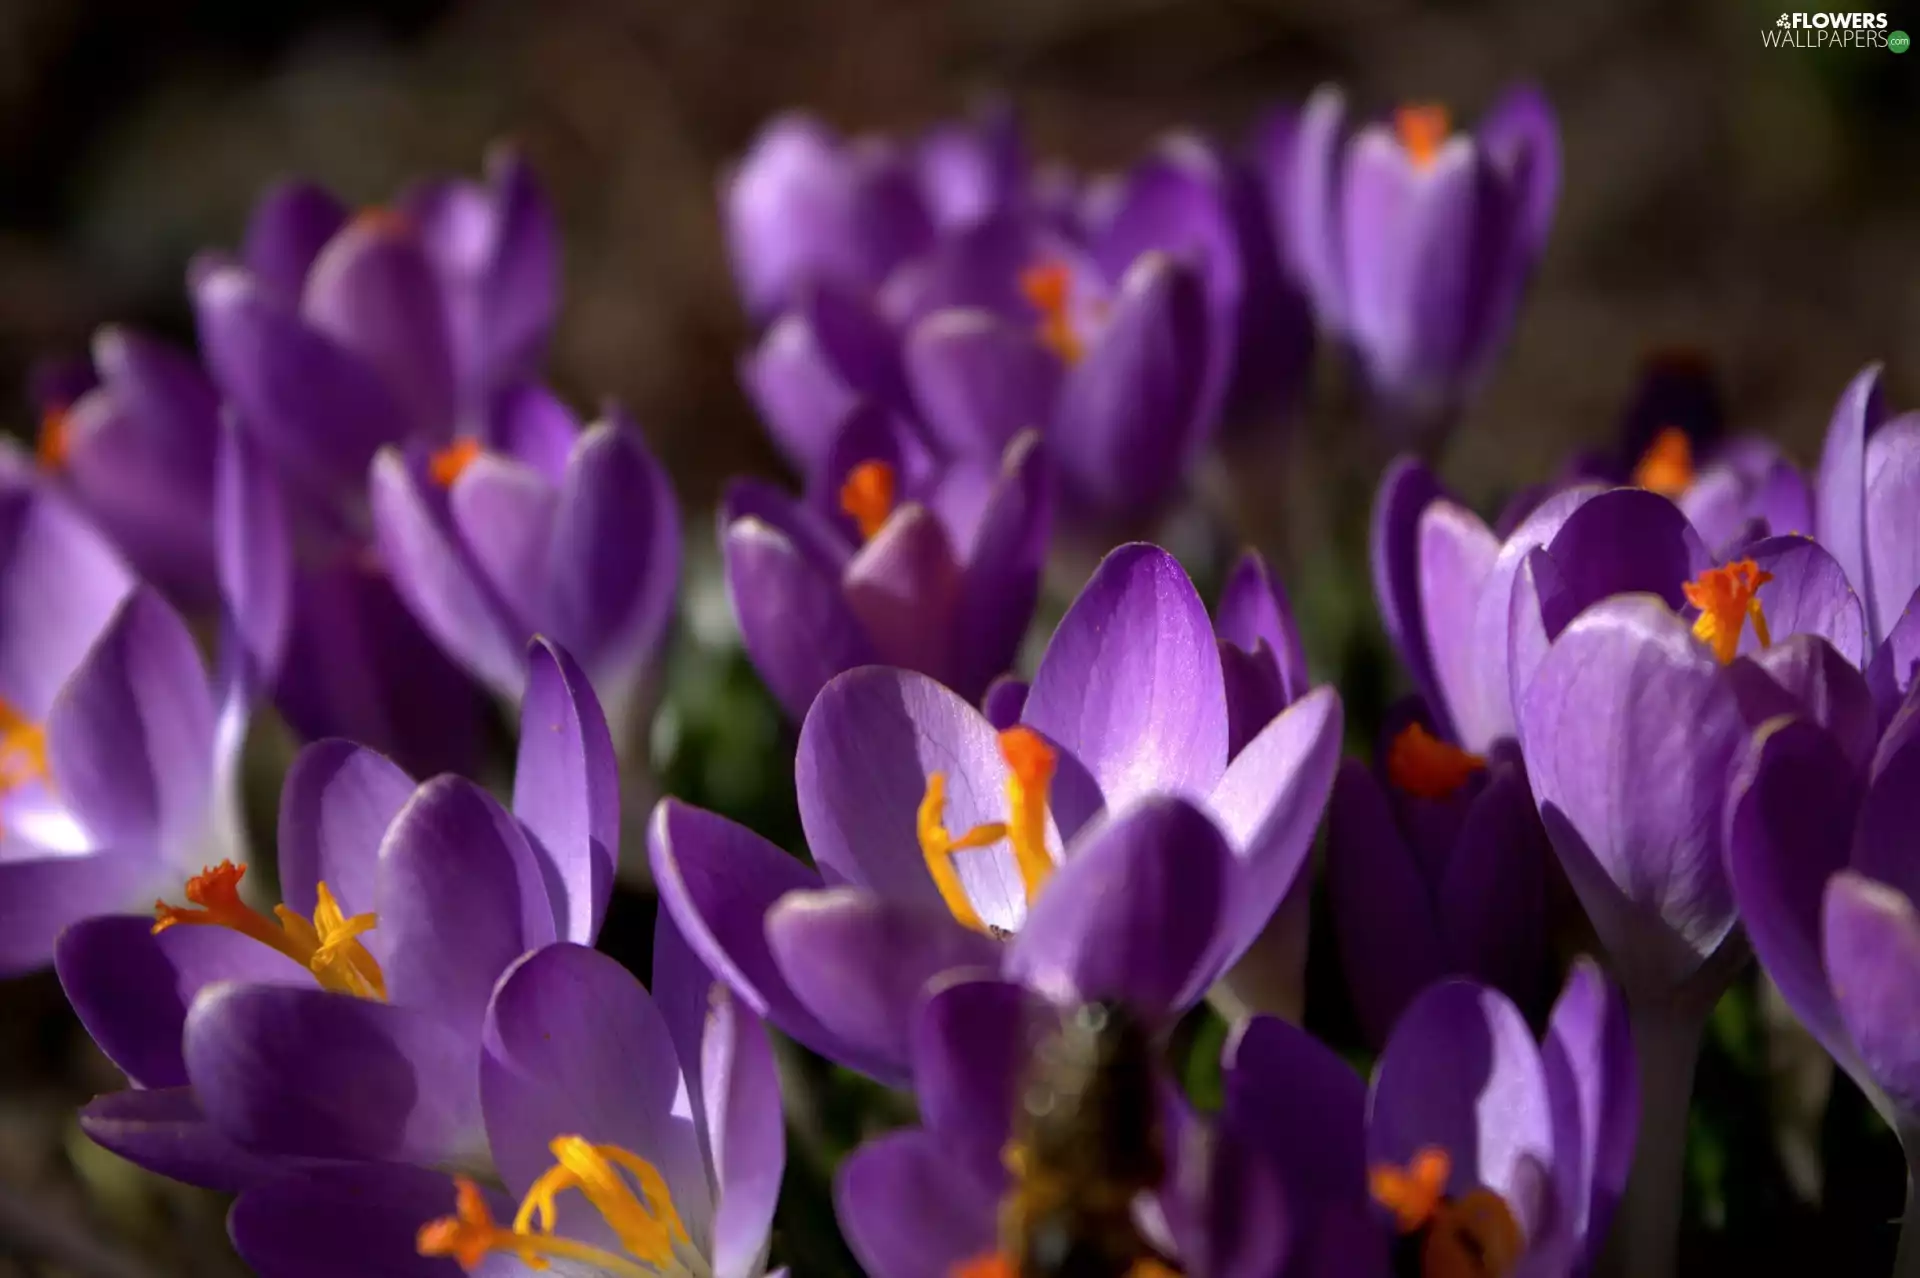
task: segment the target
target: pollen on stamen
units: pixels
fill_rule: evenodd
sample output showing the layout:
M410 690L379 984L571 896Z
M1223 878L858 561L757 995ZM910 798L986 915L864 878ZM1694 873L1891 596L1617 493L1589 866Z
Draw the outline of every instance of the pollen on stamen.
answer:
M1407 794L1427 800L1439 800L1453 795L1476 774L1486 769L1486 758L1434 737L1422 724L1412 723L1403 729L1389 745L1385 762L1388 779L1394 787Z
M1450 133L1450 114L1444 106L1437 104L1411 104L1400 108L1395 112L1395 128L1402 147L1417 167L1424 168L1432 164Z
M1671 498L1678 498L1692 485L1695 474L1691 441L1683 430L1669 425L1659 433L1637 464L1632 476L1632 485Z
M484 449L479 440L472 437L462 437L436 451L429 460L429 475L432 481L441 488L450 488L460 477L483 453Z
M1721 664L1731 663L1737 653L1744 624L1750 619L1762 648L1771 646L1770 633L1758 595L1760 587L1773 580L1773 575L1760 569L1753 559L1744 559L1702 572L1698 578L1683 585L1683 592L1688 603L1701 611L1691 630L1695 637L1709 646Z
M841 509L854 521L863 540L870 540L878 534L895 508L897 489L896 475L893 467L884 461L868 460L853 467L838 494Z
M70 412L63 406L47 409L41 418L36 446L37 459L43 468L50 471L58 471L66 465L70 454L72 429Z
M1042 343L1064 363L1073 364L1084 355L1084 347L1073 323L1071 311L1071 273L1066 264L1059 262L1044 262L1022 271L1019 281L1021 294L1040 316L1039 336Z

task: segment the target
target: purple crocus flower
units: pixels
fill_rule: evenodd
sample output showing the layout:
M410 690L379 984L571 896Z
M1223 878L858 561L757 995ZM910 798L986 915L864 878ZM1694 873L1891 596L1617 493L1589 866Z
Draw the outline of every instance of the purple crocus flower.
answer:
M1903 1141L1911 1168L1920 1157L1920 1042L1916 1042L1912 995L1920 968L1920 929L1912 848L1916 781L1920 770L1920 697L1909 696L1867 767L1830 732L1804 718L1781 718L1763 725L1744 751L1728 805L1728 870L1734 896L1756 955L1800 1020L1859 1084ZM1895 1273L1911 1273L1920 1255L1920 1216L1911 1199Z
M1086 997L1070 959L1083 946L1097 951L1113 978L1157 982L1170 1005L1186 1005L1254 943L1292 888L1308 852L1337 762L1341 709L1332 689L1315 689L1278 714L1228 763L1230 712L1214 630L1185 573L1166 551L1138 544L1111 553L1068 612L1044 654L1016 726L999 732L969 703L922 674L869 666L836 677L817 698L802 730L795 771L802 817L819 875L724 819L667 801L654 813L649 850L664 902L703 958L754 1009L821 1052L885 1078L899 1078L914 1007L927 980L952 967L1001 965L1054 997ZM792 891L824 887L841 890L782 901Z
M785 1158L778 1079L766 1033L701 967L663 919L656 941L652 995L612 959L574 943L553 944L521 958L503 975L488 1004L478 1064L480 1113L496 1173L483 1182L424 1168L374 1165L322 1170L277 1181L241 1194L230 1219L235 1247L262 1278L329 1278L346 1273L449 1278L463 1271L501 1278L560 1272L585 1278L760 1278Z
M211 252L196 260L189 277L205 362L224 400L278 469L295 507L300 554L291 647L277 699L296 729L309 738L343 734L434 767L466 763L477 735L477 704L470 684L421 632L369 551L368 468L378 450L390 443L435 450L466 436L483 437L496 393L531 376L552 325L557 299L557 246L552 214L530 170L515 155L497 154L488 187L461 182L426 183L404 194L394 207L350 217L334 198L311 184L287 184L272 191L257 208L239 259Z
M89 915L134 907L203 858L244 857L235 770L259 687L272 678L284 640L287 603L287 542L277 497L236 434L225 436L213 513L224 607L219 671L210 678L184 621L156 592L140 584L106 539L41 478L10 456L0 461L0 647L0 920L0 973L18 973L47 964L62 928Z
M1287 1219L1296 1225L1291 1256L1280 1278L1379 1278L1401 1270L1388 1260L1391 1235L1417 1259L1410 1272L1578 1275L1589 1271L1607 1232L1634 1150L1639 1109L1626 1009L1592 962L1580 962L1554 1007L1544 1040L1537 1042L1518 1008L1496 991L1459 979L1433 985L1411 1002L1393 1030L1368 1088L1330 1051L1298 1028L1264 1016L1249 1022L1227 1048L1223 1125L1272 1163L1286 1188Z
M219 398L196 360L168 343L119 326L105 326L94 335L90 361L44 370L35 380L34 396L40 416L39 460L141 574L185 608L211 607L218 593L213 526L206 513L214 504L220 431Z
M1047 547L1052 503L1045 460L1031 432L1014 438L998 462L937 464L877 408L860 408L851 415L808 501L796 501L771 485L746 478L730 487L721 515L721 542L727 587L748 654L770 689L795 720L804 717L820 688L841 671L878 661L927 673L974 701L1012 663L1033 612Z
M1558 196L1560 160L1557 124L1544 98L1531 86L1512 89L1487 112L1476 134L1452 134L1444 107L1403 107L1392 122L1368 122L1349 135L1347 101L1331 85L1315 92L1292 129L1270 129L1263 140L1270 205L1289 263L1311 298L1324 329L1350 347L1371 390L1394 421L1408 427L1430 427L1446 421L1489 370L1511 328L1521 295L1545 244Z
M1543 1002L1547 951L1547 866L1551 856L1514 742L1502 741L1487 758L1467 752L1437 737L1419 708L1399 713L1371 768L1351 759L1341 765L1328 815L1327 883L1343 969L1359 1021L1370 1042L1378 1047L1415 995L1444 976L1469 975L1499 989L1530 1011Z
M534 633L548 635L579 660L615 720L623 718L636 686L671 619L679 568L680 518L670 483L629 419L616 409L584 431L565 406L544 389L527 385L508 393L496 408L493 447L467 435L457 446L430 454L387 446L373 463L372 500L376 544L403 600L442 648L505 700L518 700L525 669L520 653Z
M835 1181L836 1206L847 1239L872 1278L1009 1278L1018 1271L1001 1250L997 1221L1000 1205L1016 1189L1006 1154L1021 1133L1015 1124L1035 1047L1060 1023L1061 1011L1036 1000L1018 984L978 977L957 980L929 996L913 1029L913 1079L923 1125L873 1139L848 1158ZM1225 1128L1206 1144L1178 1101L1170 1098L1164 1108L1166 1178L1138 1213L1144 1239L1192 1278L1271 1278L1286 1256L1293 1219L1283 1216L1277 1178ZM1150 1262L1131 1269L1132 1278L1166 1275L1165 1266Z
M318 742L299 755L283 789L279 847L284 904L265 916L240 899L240 867L212 866L186 884L187 907L159 903L153 916L105 915L77 924L61 936L55 964L78 1017L136 1088L97 1099L82 1112L82 1126L97 1142L142 1166L191 1183L237 1191L290 1169L345 1162L395 1162L482 1169L490 1165L478 1070L482 1023L497 980L521 954L559 940L587 942L596 934L609 894L618 829L617 778L606 724L582 672L557 648L538 642L532 648L512 813L463 777L442 776L420 786L381 755L342 741Z

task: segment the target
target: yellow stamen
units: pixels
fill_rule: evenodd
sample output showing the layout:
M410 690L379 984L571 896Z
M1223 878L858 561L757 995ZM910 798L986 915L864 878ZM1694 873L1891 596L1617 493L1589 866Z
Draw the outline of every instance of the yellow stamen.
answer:
M1436 104L1413 104L1399 108L1395 114L1395 126L1401 145L1417 167L1425 168L1431 165L1450 132L1450 117L1446 107Z
M1736 655L1744 623L1750 618L1762 649L1771 646L1770 632L1757 593L1760 587L1773 580L1772 574L1760 570L1753 559L1745 559L1705 571L1695 580L1682 586L1686 601L1702 611L1693 628L1694 636L1708 645L1722 664L1730 663Z
M894 509L896 501L896 477L893 467L883 461L871 460L860 463L852 469L839 492L839 502L842 510L855 521L863 540L870 540L877 535Z
M1388 1163L1375 1166L1369 1173L1370 1192L1373 1198L1392 1213L1400 1233L1414 1233L1428 1222L1440 1206L1451 1171L1451 1160L1445 1150L1435 1147L1426 1147L1417 1152L1405 1169Z
M228 861L190 878L184 892L194 910L155 901L154 935L177 925L222 926L257 940L310 970L321 988L385 1002L386 990L382 969L358 938L376 927L377 919L372 913L346 917L325 882L317 885L318 900L312 921L283 905L274 907L276 922L242 902L237 890L246 868Z
M1022 295L1040 316L1039 333L1041 342L1063 362L1072 365L1084 355L1084 346L1074 326L1071 311L1071 276L1068 266L1059 262L1045 262L1027 269L1020 275L1019 284Z
M1672 426L1663 429L1656 437L1636 466L1632 478L1633 485L1675 499L1686 492L1693 482L1694 472L1691 441L1684 431Z
M42 467L49 471L58 471L67 464L71 446L71 416L65 408L55 407L47 410L42 416L37 440L37 458Z
M1056 764L1056 753L1034 730L1018 725L999 734L1000 749L1011 773L1007 783L1008 821L979 824L955 839L944 824L945 778L941 772L930 773L917 818L917 833L926 865L943 900L957 921L973 930L991 934L994 930L981 919L966 893L953 862L954 852L988 847L1006 838L1012 848L1028 905L1034 901L1053 872L1054 864L1045 842L1048 792Z
M1389 745L1385 768L1390 782L1401 791L1422 799L1437 800L1453 795L1474 775L1486 769L1486 758L1435 738L1420 723L1412 723L1402 730Z
M469 1179L456 1179L456 1214L426 1223L417 1233L416 1250L422 1256L454 1258L469 1273L494 1253L507 1253L532 1269L545 1269L552 1260L577 1261L619 1278L656 1278L663 1272L677 1272L675 1250L691 1243L661 1175L651 1163L620 1147L593 1145L576 1135L558 1137L549 1145L557 1163L536 1181L524 1198L509 1228L496 1223L481 1192ZM577 1189L614 1231L625 1256L557 1236L559 1194Z
M429 475L433 482L443 488L450 488L473 462L479 459L484 450L480 442L472 437L462 437L436 451L429 460Z
M46 734L43 726L27 718L4 700L0 698L0 794L5 794L35 782L47 782L50 778Z

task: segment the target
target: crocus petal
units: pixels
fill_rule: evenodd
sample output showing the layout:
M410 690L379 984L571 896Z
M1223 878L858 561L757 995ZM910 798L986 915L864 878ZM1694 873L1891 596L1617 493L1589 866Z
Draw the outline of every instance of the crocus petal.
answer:
M766 919L767 942L789 986L827 1029L858 1052L861 1060L884 1062L888 1077L904 1077L909 1070L908 1041L929 982L949 971L996 970L1002 949L994 940L958 925L946 910L888 900L858 888L835 888L822 891L790 893L773 907Z
M449 570L470 572L477 579L475 593L489 591L503 633L530 633L543 621L549 571L548 560L559 502L558 484L507 455L484 452L468 463L445 493L445 517L459 543L451 548L456 561ZM435 496L423 491L422 500L438 512Z
M1861 775L1866 773L1880 738L1879 721L1866 680L1849 660L1824 640L1812 634L1796 634L1748 657L1791 699L1779 712L1802 714L1831 734ZM1739 681L1749 723L1765 718L1765 704L1747 679Z
M218 576L229 636L238 652L224 656L227 679L238 683L228 692L242 710L279 675L290 625L293 576L291 533L280 484L255 443L230 421L221 425L214 516L217 545ZM234 740L228 752L239 748Z
M1891 725L1873 761L1871 778L1853 829L1851 865L1858 872L1910 895L1920 891L1920 859L1913 855L1913 835L1920 798L1920 740L1913 732L1914 720L1906 717ZM1844 841L1845 825L1831 827L1833 839ZM1790 786L1785 793L1797 792Z
M611 702L653 654L671 620L677 590L680 558L679 514L669 482L632 423L618 412L587 430L576 446L561 488L547 568L549 595L544 615L552 637L565 645Z
M1590 1266L1598 1256L1630 1171L1640 1122L1639 1079L1625 1000L1591 960L1582 957L1576 964L1553 1010L1541 1054L1553 1108L1562 1211L1569 1213L1568 1233L1583 1249L1583 1265Z
M927 1132L947 1146L955 1162L981 1187L999 1186L1006 1178L1004 1155L1023 1085L1042 1032L1057 1017L1021 984L996 978L956 977L929 990L911 1034L912 1081Z
M480 1122L475 1039L464 1037L424 1011L306 987L225 983L203 990L188 1013L182 1051L195 1092L214 1126L242 1145L285 1155L430 1164L470 1164L485 1148Z
M834 366L809 321L801 314L783 315L765 334L757 348L741 360L740 375L744 387L775 442L799 471L810 473L822 463L843 419L859 403L859 394L841 370Z
M88 833L119 849L191 855L209 826L215 717L211 692L193 639L178 615L157 595L143 588L130 595L60 695L47 721L49 762L60 791Z
M418 1008L468 1036L478 1031L496 980L519 955L555 940L554 915L539 865L518 822L483 789L461 777L443 776L423 785L392 822L380 847L377 875L378 930L384 933L389 956L383 966L392 1002Z
M190 1087L179 1086L120 1091L99 1096L78 1111L79 1128L96 1144L138 1166L174 1180L225 1193L242 1192L285 1173L299 1162L243 1148L209 1121Z
M1424 511L1444 494L1432 472L1416 456L1402 455L1390 463L1383 475L1375 497L1370 520L1370 557L1374 594L1384 628L1419 691L1438 714L1446 711L1427 641L1427 627L1422 610L1420 542ZM1442 732L1453 736L1451 721L1442 721Z
M1823 911L1823 952L1839 1013L1868 1076L1882 1089L1904 1116L1920 1113L1920 1023L1912 1015L1912 993L1920 976L1920 921L1912 901L1903 892L1845 870L1828 882Z
M28 859L0 858L0 975L16 975L45 967L55 956L57 939L66 928L89 917L129 909L165 886L162 866L147 852L105 851L78 855L32 856Z
M1191 1271L1226 1278L1274 1278L1293 1251L1294 1234L1300 1230L1291 1212L1282 1177L1262 1152L1255 1148L1233 1127L1216 1127L1206 1136L1187 1192L1193 1200L1184 1206L1193 1223L1180 1247L1182 1261Z
M317 902L317 885L324 881L348 915L375 909L379 849L388 828L414 794L414 782L386 757L337 738L306 747L296 757L283 783L277 845L282 898L291 909L310 918ZM362 940L376 949L376 957L385 947L385 931L377 929Z
M1676 611L1687 606L1682 586L1713 565L1711 553L1680 511L1667 499L1643 489L1621 488L1599 494L1573 511L1545 547L1557 568L1556 590L1540 597L1541 615L1549 638L1557 637L1572 619L1590 605L1612 595L1639 592L1655 593Z
M946 673L962 579L952 546L940 521L923 504L909 503L897 509L850 562L842 582L847 605L885 664L940 674Z
M1731 685L1712 656L1657 598L1624 595L1587 609L1553 644L1519 707L1521 737L1530 779L1551 839L1572 883L1633 989L1638 981L1655 990L1685 977L1720 946L1735 922L1733 903L1720 863L1722 816L1730 767L1745 730Z
M863 886L889 899L937 910L945 908L919 850L917 814L933 772L945 777L945 826L955 834L1005 819L1010 771L1000 753L998 736L982 716L957 695L924 674L868 666L837 677L822 691L802 727L795 766L801 820L815 861L829 877ZM1011 854L998 846L957 856L955 864L968 897L985 922L1013 931L1026 917L1026 895Z
M1224 1121L1273 1158L1287 1184L1293 1206L1367 1201L1365 1145L1366 1085L1353 1069L1311 1034L1278 1018L1256 1015L1230 1040L1224 1055Z
M524 640L498 600L480 582L446 518L440 495L428 491L426 478L396 450L387 449L373 462L371 496L375 535L380 554L408 608L449 654L494 689L510 696L523 673L519 653Z
M1091 508L1123 518L1149 513L1178 486L1192 448L1211 426L1206 409L1208 329L1204 293L1195 270L1161 253L1144 255L1127 273L1107 313L1106 326L1087 354L1066 375L1049 445L1068 491Z
M502 979L487 1017L478 1078L493 1157L509 1190L522 1195L554 1162L548 1145L558 1136L579 1135L594 1145L618 1145L657 1167L689 1232L704 1237L712 1208L707 1174L694 1124L683 1100L685 1081L666 1025L645 988L615 960L583 947L561 942L525 956Z
M1915 605L1920 599L1920 591L1916 591L1877 649L1872 654L1866 673L1878 716L1883 724L1891 719L1912 686L1916 669L1920 669L1920 608Z
M722 987L717 987L706 1021L702 1047L703 1106L708 1117L712 1167L717 1196L713 1229L712 1258L716 1278L756 1278L762 1272L785 1164L785 1134L778 1072L764 1026Z
M318 185L291 180L272 187L256 202L241 252L247 268L289 306L300 297L312 265L324 247L345 224L349 213L336 198Z
M314 329L375 370L408 418L412 435L434 441L450 436L456 419L453 353L437 281L417 234L405 219L375 215L357 218L331 240L313 264L302 295L301 312Z
M1178 561L1157 547L1137 543L1110 552L1062 619L1040 663L1027 700L1024 720L1085 764L1109 807L1119 808L1151 793L1205 795L1225 772L1228 725L1219 656L1205 608Z
M913 390L934 440L957 456L996 458L1021 430L1046 427L1052 420L1062 378L1062 362L1041 344L1032 329L1018 328L986 310L956 310L934 313L912 331L906 349L907 370Z
M330 1278L349 1273L367 1278L457 1278L462 1271L453 1259L421 1257L415 1244L420 1228L430 1221L454 1214L455 1186L446 1174L425 1168L388 1165L317 1169L304 1176L284 1178L245 1192L234 1205L228 1222L235 1249L260 1278ZM519 1278L528 1271L508 1256L493 1256L470 1272L477 1278ZM510 1219L513 1205L489 1191L489 1205L496 1217Z
M536 639L529 647L527 688L523 703L512 807L549 872L547 889L556 909L560 938L589 945L597 933L609 899L619 844L620 818L619 780L615 752L605 716L585 675L565 650L548 640Z
M494 213L491 253L478 282L481 368L499 377L526 371L538 360L557 319L560 269L559 235L553 209L533 169L515 149L503 148L488 156L487 168Z
M1501 990L1527 1008L1536 1007L1547 960L1547 868L1551 854L1524 777L1515 768L1501 768L1471 803L1437 892L1437 915L1456 969Z
M1524 1018L1505 996L1467 981L1446 981L1424 992L1403 1015L1378 1062L1369 1096L1367 1152L1370 1163L1404 1166L1423 1148L1437 1147L1451 1155L1452 1174L1447 1191L1456 1197L1479 1185L1493 1190L1507 1200L1532 1247L1540 1247L1553 1210L1548 1179L1555 1171L1553 1106L1540 1053Z
M862 1146L842 1166L835 1183L836 1210L849 1242L864 1271L874 1278L946 1278L954 1267L996 1247L994 1199L955 1170L946 1146L928 1132L912 1129L885 1135Z
M838 673L873 661L872 648L841 593L839 580L776 526L754 516L731 522L723 534L722 551L727 587L744 645L757 671L791 717L803 719L822 687Z
M1284 247L1293 270L1305 283L1324 331L1341 332L1345 322L1345 266L1339 194L1345 147L1346 101L1339 87L1325 84L1314 91L1302 109L1287 171L1269 174L1269 191L1277 193L1279 208L1276 237Z
M219 927L175 927L156 935L150 917L106 915L80 921L62 934L53 956L62 987L77 1016L104 1053L141 1088L180 1088L188 1082L181 1051L181 1039L188 1008L200 989L225 979L310 986L313 978L306 969L272 949L238 933Z
M1537 86L1525 83L1508 89L1484 114L1477 131L1480 142L1497 162L1525 178L1519 194L1518 228L1535 254L1543 250L1558 200L1562 163L1558 124L1549 102Z
M1170 1018L1202 994L1217 973L1237 881L1237 864L1222 832L1204 812L1179 797L1146 799L1076 840L1074 853L1048 882L1007 951L1008 971L1056 1002L1122 1001L1142 1016Z
M571 408L548 388L536 383L522 383L509 388L495 398L489 413L494 443L501 451L557 487L563 481L568 460L581 432L580 423Z
M1206 804L1227 835L1241 868L1230 922L1231 958L1251 944L1298 880L1333 784L1343 732L1344 714L1338 693L1325 686L1303 696L1265 727L1234 759Z
M1880 383L1881 366L1873 363L1856 375L1838 400L1827 431L1818 473L1815 497L1815 535L1846 572L1847 577L1864 596L1870 626L1878 620L1867 567L1866 493L1868 436L1880 425L1885 413Z
M1866 630L1861 604L1838 561L1816 542L1807 537L1787 535L1766 538L1743 549L1741 557L1753 559L1761 570L1774 578L1760 587L1757 596L1775 640L1795 634L1816 635L1826 640L1856 668L1867 659ZM1760 649L1758 638L1751 627L1744 627L1740 651L1750 655Z
M960 599L956 608L951 669L954 687L965 695L1003 674L1013 663L1033 615L1052 522L1051 472L1037 434L1029 432L1015 439L992 486L976 537L965 559ZM1020 704L1011 711L1015 720L1024 705L1024 684Z
M307 325L243 269L211 260L196 267L191 280L200 337L211 374L242 419L289 473L303 476L308 487L323 492L358 492L376 450L408 435L411 418L373 369L336 341Z
M1505 683L1490 678L1485 652L1479 648L1475 620L1501 550L1500 543L1474 513L1450 501L1437 499L1430 502L1418 519L1418 615L1424 626L1422 647L1431 655L1434 681L1464 747L1480 752L1510 730L1511 716Z
M1920 551L1902 530L1920 498L1920 414L1903 414L1876 429L1866 445L1864 495L1867 581L1860 585L1873 612L1873 633L1880 636L1890 632L1907 600L1920 588Z
M982 712L996 731L1003 731L1019 723L1028 691L1028 684L1007 674L996 678L989 687L982 701Z
M1327 883L1343 973L1361 1026L1370 1044L1383 1044L1399 1016L1417 993L1449 970L1440 924L1426 883L1395 822L1386 795L1370 771L1356 760L1342 764L1329 807Z
M134 578L120 556L90 524L59 497L25 479L0 477L0 697L30 720L44 721L59 691L134 587Z
M1286 702L1291 702L1307 690L1307 669L1303 643L1282 582L1259 552L1248 549L1237 562L1222 590L1214 622L1217 637L1253 654L1263 642L1271 652L1282 676Z

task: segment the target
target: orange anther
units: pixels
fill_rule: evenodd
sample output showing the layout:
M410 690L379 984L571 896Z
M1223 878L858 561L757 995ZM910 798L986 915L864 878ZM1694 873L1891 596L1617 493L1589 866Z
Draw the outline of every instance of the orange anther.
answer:
M1402 147L1418 167L1424 168L1432 164L1450 132L1450 117L1446 107L1436 104L1412 104L1398 109L1395 114L1395 127Z
M462 437L436 451L429 460L429 475L433 482L443 488L450 488L473 462L479 458L485 450L479 441L472 437Z
M1386 769L1389 780L1398 790L1422 799L1437 800L1453 795L1475 774L1485 769L1487 761L1483 757L1436 738L1419 723L1411 723L1395 737L1387 750Z
M894 509L896 500L896 476L892 466L882 461L870 460L856 465L850 472L839 493L840 508L855 521L863 540L870 540L877 535Z
M1670 498L1677 498L1691 486L1694 478L1694 470L1691 441L1684 431L1670 425L1659 433L1636 465L1632 478L1633 485Z

